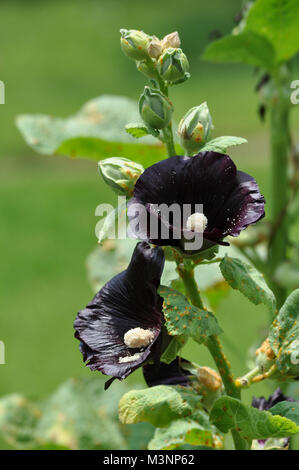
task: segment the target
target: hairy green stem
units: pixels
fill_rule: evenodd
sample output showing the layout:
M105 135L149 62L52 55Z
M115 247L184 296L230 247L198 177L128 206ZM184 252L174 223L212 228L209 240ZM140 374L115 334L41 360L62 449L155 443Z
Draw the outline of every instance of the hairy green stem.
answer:
M271 189L272 215L272 223L275 224L280 218L288 202L288 162L289 140L289 104L283 92L283 87L277 77L276 82L277 97L272 106L271 113ZM269 242L269 269L273 276L278 266L286 259L288 234L287 226L282 218L280 225ZM272 279L271 286L277 299L278 307L282 305L286 297L286 289L280 286Z
M236 387L230 368L230 364L223 352L219 339L216 335L212 335L208 339L206 344L214 360L222 379L225 390L228 395L234 398L240 399L241 394L239 389ZM192 304L199 308L203 309L204 307L197 284L194 278L194 270L186 269L182 263L177 265L177 270L184 284L187 296L190 300ZM232 430L232 435L236 449L243 450L248 448L247 442L244 440L236 430Z
M176 155L176 151L175 149L173 136L172 129L172 124L170 123L166 128L162 130L163 135L164 139L163 139L167 149L168 155L170 157L174 156Z

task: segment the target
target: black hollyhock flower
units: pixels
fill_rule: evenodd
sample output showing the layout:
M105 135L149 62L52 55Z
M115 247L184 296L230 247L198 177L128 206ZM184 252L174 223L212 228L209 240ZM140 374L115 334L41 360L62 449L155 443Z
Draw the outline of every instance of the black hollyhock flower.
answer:
M256 180L247 174L237 170L235 165L228 155L212 152L203 152L193 157L175 156L159 162L146 169L136 182L133 197L129 203L129 214L131 235L144 239L161 246L169 245L177 247L184 251L185 241L190 239L197 232L201 232L203 239L202 247L194 252L203 251L216 244L228 245L221 240L228 235L236 237L249 225L255 223L264 216L264 198L260 193ZM158 208L162 203L169 208L174 204L179 205L181 216L179 220L170 216L167 221ZM138 221L138 235L134 230L135 217L141 204L146 209L147 221ZM150 228L153 220L159 225L158 236L154 238L150 236ZM192 215L187 218L183 211L187 204ZM166 238L160 234L165 233L165 227L170 235ZM200 203L203 209L201 214L197 208Z
M191 386L192 382L192 378L193 374L185 367L192 364L190 362L178 356L177 355L176 359L169 364L163 362L159 362L152 364L147 364L143 366L143 372L144 378L148 386L150 387L158 385L172 385Z
M143 364L150 358L157 356L160 351L162 339L160 335L163 321L162 308L163 299L157 294L157 290L164 265L164 254L162 249L158 247L152 249L145 241L137 244L128 268L113 278L98 292L90 303L83 310L79 311L74 324L76 338L80 340L80 349L83 355L83 360L88 361L87 366L92 370L97 370L113 377L106 384L106 389L115 378L122 380Z
M253 397L252 402L252 406L259 409L260 410L268 410L278 403L284 401L289 401L291 402L295 400L290 397L288 397L283 394L280 388L277 388L272 395L271 394L267 400L263 397Z

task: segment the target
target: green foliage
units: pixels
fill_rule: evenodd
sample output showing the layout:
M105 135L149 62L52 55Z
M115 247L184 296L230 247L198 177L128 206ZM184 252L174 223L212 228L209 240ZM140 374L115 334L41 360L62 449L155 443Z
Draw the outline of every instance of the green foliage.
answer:
M298 321L299 315L299 288L291 293L280 310L278 315L271 326L269 334L269 338L271 346L276 356L276 365L279 371L286 376L291 376L295 377L299 375L299 325Z
M154 429L148 424L129 426L119 425L117 404L122 394L129 389L124 383L119 383L117 387L113 387L108 393L104 392L104 380L98 375L88 379L78 380L71 379L58 388L53 394L42 402L34 403L19 395L9 395L0 399L0 436L13 447L19 449L47 449L51 450L60 449L107 449L145 449Z
M299 51L299 5L297 0L257 0L250 9L247 17L244 21L244 27L237 32L234 30L232 35L222 38L209 45L204 54L203 59L219 62L230 62L243 63L259 67L271 71L281 63L290 59Z
M278 403L269 410L273 415L279 415L288 419L292 421L298 426L299 426L299 403L297 402L296 402L283 401Z
M162 354L160 360L165 363L169 364L173 361L174 361L177 356L179 352L186 343L187 339L184 335L180 336L176 336L172 338L164 352Z
M218 324L216 319L212 313L189 304L185 296L179 292L165 286L160 286L159 291L160 295L164 298L163 309L166 322L166 326L170 335L175 336L183 335L192 337L197 342L202 343L206 341L207 337L215 334L218 335L222 331Z
M80 381L76 380L70 380L61 386L50 398L44 406L43 413L37 425L35 432L36 438L40 441L45 443L50 442L60 445L64 445L70 449L120 449L126 446L125 440L115 419L112 419L115 414L115 407L110 400L117 400L119 394L112 391L109 393L109 406L107 406L103 400L103 385L102 381L94 379Z
M134 138L125 131L125 126L128 121L135 121L139 117L137 103L125 97L104 95L89 101L73 116L64 119L43 115L22 115L17 118L17 126L29 146L38 152L47 155L60 154L72 157L80 157L98 160L105 158L119 156L131 158L148 165L165 156L163 145L157 145L155 140L148 135L142 144L136 143Z
M230 430L236 430L248 444L247 448L250 448L252 439L266 439L272 437L278 438L281 437L288 437L298 432L299 430L295 423L288 419L277 415L273 416L269 411L261 411L248 405L243 404L240 400L227 396L223 396L215 402L210 414L210 419L212 423L216 425L219 430L226 434Z
M299 4L297 0L257 0L254 4L249 12L246 23L246 29L261 34L269 40L274 46L276 53L276 62L286 61L292 58L299 50Z
M114 209L109 212L105 218L101 220L101 222L97 224L96 228L97 232L98 243L100 244L106 239L110 236L112 239L116 237L114 234L117 229L117 223L120 218L126 217L126 211L127 209L126 200L121 203Z
M233 35L222 38L210 44L207 48L203 56L203 59L215 62L221 62L242 63L265 68L265 69L269 70L273 67L275 54L272 44L264 37L260 34L250 31L246 31L237 35Z
M180 419L172 421L167 428L157 428L153 438L149 443L148 449L153 450L161 450L166 449L168 450L177 449L184 444L189 444L193 446L198 446L202 445L212 447L213 445L213 428L209 422L209 416L202 411L201 420L197 419L196 421L191 419Z
M242 293L252 302L257 305L262 303L267 306L272 314L275 314L276 304L274 294L267 285L262 274L259 272L252 266L239 259L225 256L221 262L220 267L222 274L231 287L238 290Z
M279 265L279 266L275 272L274 277L277 283L281 286L288 288L294 289L299 286L299 269L297 260L293 260L287 261Z
M114 240L104 240L101 246L99 246L88 255L86 262L88 279L95 293L110 279L120 272L126 269L130 261L133 250L136 244L136 240L127 239L125 240L118 240L117 244Z
M33 434L41 414L40 408L30 402L24 397L18 394L13 394L2 398L0 401L0 433L11 446L21 449L29 449L33 447L35 443L35 439Z
M131 135L135 138L137 139L143 137L147 135L149 135L148 128L142 123L137 123L132 123L126 124L125 129L127 133Z
M196 408L200 407L200 396L189 389L177 386L176 387L170 386L161 385L141 390L131 390L122 397L119 403L119 417L121 422L127 424L132 424L142 422L148 422L157 427L165 427L172 421L180 418L189 417L193 414Z
M222 136L208 141L200 150L201 152L206 151L213 151L221 153L226 153L228 147L239 145L244 144L242 143L247 143L247 140L241 137L229 136Z

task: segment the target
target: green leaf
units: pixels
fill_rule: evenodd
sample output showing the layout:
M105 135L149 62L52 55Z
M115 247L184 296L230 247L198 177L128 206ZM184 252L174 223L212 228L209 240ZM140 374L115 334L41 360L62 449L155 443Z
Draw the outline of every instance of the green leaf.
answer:
M134 138L126 132L125 125L130 121L134 121L139 118L138 105L133 101L125 97L117 96L103 95L88 102L73 116L64 119L43 115L22 115L18 117L16 123L18 128L28 144L39 153L49 155L58 153L72 157L80 157L98 160L110 157L120 156L138 160L149 165L158 159L165 158L166 154L164 147L151 136L146 136L141 144L136 142Z
M106 239L110 237L115 238L114 230L116 232L117 227L116 227L118 219L122 217L122 218L126 216L126 207L127 209L126 201L122 202L117 207L109 212L105 218L101 220L99 224L96 228L97 232L98 243L100 244Z
M299 268L297 260L296 261L292 260L293 261L287 261L279 265L279 266L275 272L274 278L279 285L287 288L294 289L299 286Z
M130 124L126 124L125 129L127 133L131 135L135 138L137 139L145 136L150 134L149 133L147 127L142 123L128 123Z
M119 416L121 423L130 424L142 422L148 422L152 424L156 427L165 427L173 420L190 416L197 407L200 407L200 396L188 388L161 385L141 390L131 390L122 397L119 403Z
M242 293L252 302L257 305L262 303L267 306L272 314L275 314L276 305L276 301L273 293L267 285L262 274L259 272L252 266L237 258L232 258L225 255L220 264L220 268L223 276L232 288L238 290Z
M189 444L195 446L203 445L207 447L211 447L215 445L213 441L213 429L209 421L208 415L206 415L202 412L201 420L183 419L172 421L167 428L157 428L153 438L149 443L148 450L166 450L177 449L184 444Z
M92 378L83 380L69 380L58 389L50 398L45 405L42 416L36 429L36 434L42 443L46 443L50 442L59 445L65 446L71 449L121 449L127 446L115 419L116 409L116 404L122 392L127 388L122 387L118 390L112 390L105 396L103 390L103 381Z
M186 297L184 295L177 291L165 286L160 286L159 293L164 299L163 306L167 329L170 335L174 336L178 336L182 335L186 336L190 336L196 341L200 343L205 342L208 336L214 335L219 335L222 331L218 324L214 315L206 310L200 309L189 304Z
M288 419L292 421L298 426L299 426L299 403L297 402L296 402L283 401L278 403L269 410L273 415L279 415Z
M295 376L299 375L299 324L298 320L299 316L299 288L291 293L284 303L270 328L269 337L270 343L273 350L277 357L276 360L276 365L279 371L284 375L288 375Z
M12 446L19 449L30 449L36 445L36 439L34 434L36 426L41 414L41 409L33 404L24 397L18 394L11 394L0 399L0 435Z
M228 396L223 396L215 402L210 414L210 419L212 423L216 425L219 430L225 433L232 429L238 431L242 438L248 442L248 448L250 448L252 439L266 439L272 437L278 438L281 437L288 437L298 432L299 428L291 420L277 415L273 416L270 412L259 410L243 403L239 400Z
M86 262L88 279L94 291L95 292L99 291L107 281L122 271L126 269L130 261L136 242L135 240L129 239L123 240L104 240L101 246L99 246L88 255Z
M208 46L203 56L203 59L215 62L220 62L243 63L264 68L270 70L273 66L275 58L275 53L272 44L263 36L251 31L247 31L236 35L227 36L212 43Z
M169 344L163 353L160 358L161 361L166 363L169 364L176 359L177 356L180 350L185 346L186 342L186 338L182 335L183 336L176 336L172 338Z
M200 152L207 151L213 151L221 153L226 153L227 148L233 146L240 145L248 142L245 138L232 136L222 136L211 140L206 143L200 150Z
M277 62L286 61L292 58L299 50L299 4L298 0L257 0L250 10L247 18L245 30L255 32L262 35L272 43L276 51Z

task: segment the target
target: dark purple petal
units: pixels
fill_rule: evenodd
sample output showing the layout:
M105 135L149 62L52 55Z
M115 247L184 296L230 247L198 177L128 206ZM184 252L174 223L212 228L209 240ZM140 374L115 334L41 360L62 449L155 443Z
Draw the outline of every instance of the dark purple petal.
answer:
M253 397L252 402L252 406L259 409L260 410L268 410L278 403L284 401L288 401L292 402L295 401L293 398L285 396L282 392L280 388L277 388L272 395L271 394L267 400L263 397Z
M192 382L191 376L192 376L190 371L184 368L185 367L192 364L190 362L184 359L177 356L176 359L169 364L162 362L158 362L155 364L147 364L143 366L143 374L146 382L149 387L160 385L173 385L190 386Z
M152 208L153 204L170 206L177 203L182 210L185 203L191 205L191 213L196 212L195 205L202 204L204 214L209 221L203 235L203 245L200 252L215 244L226 244L221 240L228 235L236 236L249 225L255 223L264 216L264 206L265 202L254 179L245 173L237 171L235 165L228 155L211 152L203 152L193 157L175 156L157 163L146 169L137 181L134 190L134 196L130 202L128 207L137 207L133 204L140 204L146 209L147 213L146 225L141 227L142 239L146 239L158 245L170 245L182 248L184 244L183 234L186 233L186 222L182 216L178 221L170 218L167 222L163 217L160 212ZM155 219L159 221L159 231L157 237L153 239L149 233L149 222ZM167 240L162 238L162 228L168 226L170 234ZM128 217L131 222L134 218L134 210Z
M80 340L80 349L83 355L83 360L88 362L88 366L92 370L98 370L119 379L125 378L148 359L160 345L159 338L162 326L162 299L157 293L164 264L164 254L161 248L151 248L147 243L143 242L136 245L130 264L127 269L110 280L95 296L85 309L79 312L74 323L75 337ZM130 330L138 327L146 330L150 330L153 334L153 340L149 345L142 348L129 348L124 342L124 334ZM135 359L129 362L120 362L124 358L133 356L138 353Z

